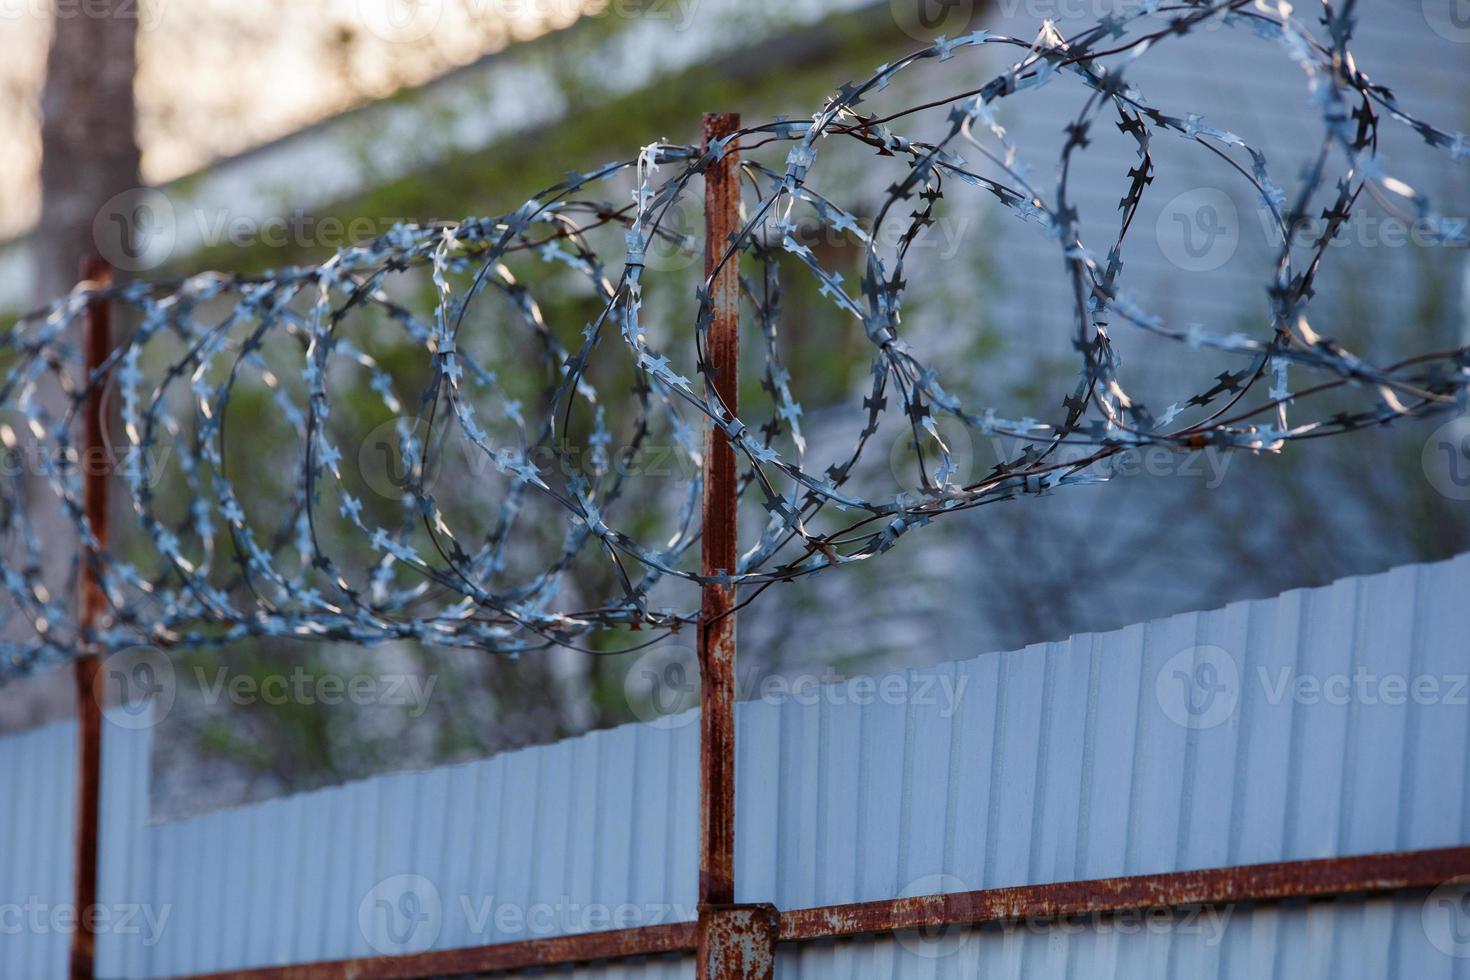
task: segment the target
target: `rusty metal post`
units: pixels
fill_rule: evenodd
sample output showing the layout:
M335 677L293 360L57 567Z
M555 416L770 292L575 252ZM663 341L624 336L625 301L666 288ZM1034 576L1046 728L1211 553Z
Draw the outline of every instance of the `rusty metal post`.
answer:
M699 907L697 973L700 980L765 979L772 977L777 917L773 906L734 906L735 796L735 734L734 730L736 635L734 587L724 584L705 584L702 589L698 642L701 682ZM732 144L705 173L705 268L713 314L706 346L714 387L730 418L738 411L739 299L738 263L734 259L720 266L731 235L739 229L740 181L738 147ZM710 427L705 443L702 556L703 575L734 574L737 564L737 478L735 453L722 429ZM705 114L702 127L705 147L738 131L740 123L738 114Z
M105 682L95 650L79 658L74 665L78 717L74 881L76 926L71 941L69 976L74 980L91 980L95 972L95 912L97 889L102 713L105 696ZM104 436L103 385L99 384L88 394L84 414L84 430L80 461L83 471L83 507L99 548L107 546L108 484L111 468L107 463L107 443ZM84 321L85 372L88 379L105 362L111 351L109 304L96 300L88 305ZM105 609L106 599L94 562L95 553L83 550L79 572L79 627L85 631L96 626ZM112 281L112 270L99 258L84 259L80 275L94 289L108 288Z
M770 980L773 976L776 941L780 931L780 914L774 906L769 904L711 906L702 910L697 933L697 977L724 980Z

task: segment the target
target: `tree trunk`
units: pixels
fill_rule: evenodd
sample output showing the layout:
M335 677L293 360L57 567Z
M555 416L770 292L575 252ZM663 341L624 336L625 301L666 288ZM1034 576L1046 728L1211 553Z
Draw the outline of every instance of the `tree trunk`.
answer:
M140 155L136 139L134 88L138 3L131 0L90 0L83 4L58 4L42 97L42 209L32 251L34 300L38 305L69 291L78 280L81 259L89 255L115 256L128 230L116 221L96 220L114 197L140 184ZM71 716L74 711L71 670L52 670L28 680L0 688L0 731L13 730ZM72 589L77 555L76 535L41 475L29 474L32 489L26 515L48 546L43 557L43 577L49 589L58 594ZM40 394L54 412L62 408L62 394L49 387Z
M42 100L42 208L33 251L38 302L68 291L77 279L79 260L87 254L107 255L122 244L127 227L114 221L96 219L114 196L139 187L140 156L135 133L136 112L134 92L138 3L134 0L90 0L85 4L61 4L55 17Z

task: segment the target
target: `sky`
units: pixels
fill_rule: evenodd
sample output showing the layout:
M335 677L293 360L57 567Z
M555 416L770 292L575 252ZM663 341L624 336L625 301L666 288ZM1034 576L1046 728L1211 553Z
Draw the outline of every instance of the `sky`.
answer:
M584 11L597 9L597 0L146 0L124 0L139 22L137 91L143 175L149 185L164 182L358 104L422 82L512 42L572 23ZM0 156L0 239L25 232L39 212L39 101L53 16L80 16L89 0L0 0L0 141L8 150Z

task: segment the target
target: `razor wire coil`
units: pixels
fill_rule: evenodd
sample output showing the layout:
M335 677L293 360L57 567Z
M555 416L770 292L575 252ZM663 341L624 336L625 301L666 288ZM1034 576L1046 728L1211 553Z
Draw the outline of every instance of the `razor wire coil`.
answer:
M507 653L585 644L595 631L631 630L640 645L695 621L698 612L662 604L668 582L738 585L748 601L768 586L884 554L912 529L978 505L1103 480L1100 463L1138 446L1280 451L1287 443L1463 409L1470 389L1470 351L1419 352L1388 365L1369 364L1314 327L1307 313L1328 247L1366 189L1399 207L1442 244L1466 245L1465 227L1440 216L1427 196L1385 172L1376 158L1383 122L1402 125L1458 163L1470 156L1466 139L1413 117L1351 57L1355 2L1323 3L1316 33L1283 2L1149 3L1065 39L1050 23L1032 40L976 32L928 46L839 89L811 118L757 124L703 148L656 141L632 159L569 175L510 213L449 224L403 225L317 265L253 277L215 273L101 289L87 285L20 321L0 341L0 407L21 421L0 431L7 448L36 447L36 474L9 474L0 485L5 610L0 677L87 650L215 646L261 636L371 643L405 640ZM901 312L910 248L934 217L949 182L968 185L1056 240L1064 265L1080 369L1056 419L1045 421L967 407L903 338ZM1271 325L1258 336L1179 325L1149 310L1123 286L1124 243L1156 172L1151 142L1166 136L1193 142L1259 197L1281 242L1267 287ZM1323 124L1321 144L1293 193L1276 183L1264 154L1232 133L1153 107L1128 81L1130 68L1149 51L1216 24L1251 31L1298 67ZM743 418L719 402L706 353L711 278L697 289L692 315L644 309L645 287L659 276L656 249L698 250L670 219L737 139L742 152L789 144L783 168L744 158L742 224L717 261L739 265L745 316L759 328L769 415ZM796 266L810 276L833 315L823 329L860 329L871 350L871 381L852 444L820 471L812 463L780 337L782 274ZM698 527L702 441L709 428L722 428L741 459L740 494L766 521L737 567L707 579L691 568ZM126 546L101 546L84 512L80 422L88 396L105 386L121 417L120 476L140 534ZM1155 414L1123 384L1114 326L1237 359L1238 366ZM1086 101L1066 127L1055 186L1042 188L1027 173L994 108L1063 79L1081 83ZM1071 186L1095 127L1108 118L1134 145L1115 237L1101 257L1084 246ZM658 544L619 514L636 490L612 462L613 428L634 449L666 435L689 472ZM863 103L920 63L946 64L989 46L1014 50L1016 59L982 86L894 112L866 114ZM390 422L404 476L391 515L365 501L338 431L366 395ZM903 169L868 222L821 189L813 171L825 140L845 140ZM66 595L46 583L46 551L57 522L72 526L108 600L104 623L81 630ZM912 430L922 488L888 497L866 496L853 478L860 459L890 415ZM431 474L452 443L492 474L500 496L472 516L435 486ZM1023 447L984 476L963 482L937 424L944 417ZM512 265L535 258L596 311L574 342ZM112 303L135 327L101 367L87 376L73 328L97 302ZM803 220L861 248L866 272L855 288L798 237ZM293 446L266 481L250 472L252 425ZM483 339L491 304L521 331L507 350ZM605 561L602 596L569 584L590 555ZM1324 230L1302 257L1291 246L1325 194ZM940 119L939 136L921 141L894 128L917 115ZM404 275L432 285L432 310L398 296ZM626 400L597 379L608 360L634 378ZM1352 395L1356 408L1314 416L1308 408L1326 392ZM593 238L622 228L621 267L598 251ZM617 205L595 195L631 179L632 203ZM151 458L167 447L174 468L160 476ZM900 229L891 248L880 244L882 228ZM692 341L693 372L679 373Z

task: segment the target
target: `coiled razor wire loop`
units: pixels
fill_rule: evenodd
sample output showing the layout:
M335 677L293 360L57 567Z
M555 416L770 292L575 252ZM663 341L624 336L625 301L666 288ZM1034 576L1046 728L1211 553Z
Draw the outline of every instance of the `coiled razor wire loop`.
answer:
M1327 247L1366 188L1398 206L1442 244L1465 245L1465 229L1437 215L1428 197L1382 171L1375 157L1383 121L1402 125L1458 162L1470 155L1466 139L1413 117L1350 56L1355 3L1324 3L1311 27L1282 2L1150 3L1065 39L1049 23L1031 40L978 32L933 44L842 88L809 120L755 125L706 149L655 142L633 159L567 177L510 213L447 225L397 227L322 264L257 278L206 273L178 282L78 291L19 322L3 340L1 407L24 421L3 431L8 447L32 443L43 481L13 475L4 484L5 674L83 650L224 644L250 637L423 642L513 654L554 645L580 646L592 631L639 629L638 644L694 621L695 611L658 606L660 582L708 582L694 571L703 429L721 426L742 460L741 494L768 514L757 542L716 581L746 587L746 602L766 586L882 555L912 528L982 504L1106 479L1098 464L1135 446L1224 447L1274 453L1290 442L1463 409L1470 386L1470 351L1418 353L1388 365L1370 364L1313 328L1307 310ZM909 248L932 218L948 181L972 185L1058 241L1074 311L1079 372L1056 420L1016 419L964 405L902 338L900 314ZM1268 284L1270 327L1257 337L1177 325L1148 310L1122 286L1124 242L1154 174L1153 140L1189 140L1260 197L1281 246ZM743 163L744 219L719 261L741 263L743 300L763 334L770 417L729 419L712 386L680 373L673 361L693 338L694 372L708 382L709 279L697 291L693 316L643 309L650 248L691 245L669 218L736 138L744 151L787 142L785 169ZM1233 134L1149 105L1127 79L1145 52L1219 23L1252 32L1299 67L1323 125L1321 144L1293 197L1274 181L1264 155ZM781 270L802 267L837 311L832 329L860 326L873 351L862 429L836 465L813 470L779 341ZM105 382L120 399L125 442L118 462L143 541L101 550L82 510L78 421L89 392ZM1120 375L1114 325L1238 358L1239 367L1155 413L1130 394ZM1136 146L1115 238L1101 259L1083 243L1068 186L1094 126L1112 121ZM1070 78L1086 88L1085 104L1068 126L1055 187L1034 185L993 113L997 103ZM621 430L634 448L668 436L689 470L659 543L618 519L631 487L610 460L612 407L632 413ZM49 493L76 529L111 603L106 623L84 636L65 601L43 583L45 536L33 511ZM982 87L884 116L866 114L863 101L918 65L948 63L989 45L1015 50L1015 61ZM823 139L851 140L904 168L868 223L822 194L812 175ZM392 518L367 505L343 450L342 427L370 413L387 414L406 474ZM921 490L870 500L854 485L854 467L889 412L913 429ZM510 262L537 255L599 310L569 346ZM95 300L117 303L137 328L100 370L85 378L71 328ZM962 483L936 423L941 415L1023 447L981 479ZM798 221L815 222L865 249L865 276L854 290L797 237ZM467 450L497 482L440 495L431 476L451 445ZM589 597L566 585L572 568L591 556L611 567L609 594ZM1304 261L1291 247L1319 190L1334 200ZM635 381L625 404L593 382L598 361L617 360ZM431 278L436 299L428 313L394 297L402 275ZM943 114L942 135L920 142L893 128L922 112ZM625 229L621 268L592 247L597 228ZM257 446L295 461L238 483ZM1356 398L1353 409L1312 415L1316 397L1333 390ZM633 203L614 207L592 193L631 177ZM1003 178L980 175L961 152L987 160ZM548 546L552 560L531 568L524 557ZM892 225L903 230L887 250L879 233Z

